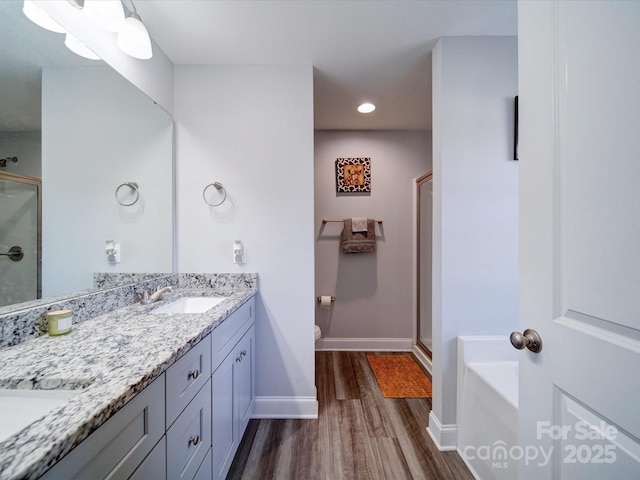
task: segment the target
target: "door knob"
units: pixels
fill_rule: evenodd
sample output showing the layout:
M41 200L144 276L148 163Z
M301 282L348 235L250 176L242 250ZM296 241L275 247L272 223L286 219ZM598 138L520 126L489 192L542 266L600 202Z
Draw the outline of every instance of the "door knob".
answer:
M511 333L510 338L511 343L515 348L520 350L526 348L535 353L539 353L542 348L542 341L540 336L535 330L531 329L527 329L522 333L515 331Z

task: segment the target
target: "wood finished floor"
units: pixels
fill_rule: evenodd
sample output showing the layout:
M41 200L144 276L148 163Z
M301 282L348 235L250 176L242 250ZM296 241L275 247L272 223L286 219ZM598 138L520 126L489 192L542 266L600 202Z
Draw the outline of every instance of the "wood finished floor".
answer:
M439 452L426 431L431 404L430 399L386 399L382 395L367 360L365 352L316 352L316 385L318 390L319 416L318 420L251 420L235 458L227 479L273 479L296 480L319 479L325 480L352 479L424 479L461 480L473 478L456 452Z

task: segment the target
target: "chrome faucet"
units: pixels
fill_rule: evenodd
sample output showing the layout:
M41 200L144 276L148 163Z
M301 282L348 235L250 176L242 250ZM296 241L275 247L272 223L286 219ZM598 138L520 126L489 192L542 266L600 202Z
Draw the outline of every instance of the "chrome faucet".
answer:
M150 295L147 291L144 291L140 300L140 303L144 305L152 303L159 301L163 299L164 294L172 291L172 287L168 286L162 288L158 287L155 292Z

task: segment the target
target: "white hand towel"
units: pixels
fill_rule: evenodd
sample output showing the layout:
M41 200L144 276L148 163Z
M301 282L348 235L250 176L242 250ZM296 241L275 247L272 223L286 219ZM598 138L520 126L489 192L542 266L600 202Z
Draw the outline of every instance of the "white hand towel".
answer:
M352 233L361 232L366 232L367 230L367 218L363 217L352 217Z

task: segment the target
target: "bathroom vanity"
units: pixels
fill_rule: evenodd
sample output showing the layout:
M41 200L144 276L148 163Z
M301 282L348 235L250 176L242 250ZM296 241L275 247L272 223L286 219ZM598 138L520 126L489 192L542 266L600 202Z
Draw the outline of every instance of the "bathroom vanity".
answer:
M71 333L60 337L43 336L0 350L0 389L25 388L72 391L72 396L20 431L0 442L0 479L41 478L48 480L66 478L198 479L225 478L253 410L254 395L255 307L255 286L228 294L219 304L202 313L154 313L156 309L181 297L213 296L214 290L198 288L177 288L162 301L148 305L130 305L75 325Z

